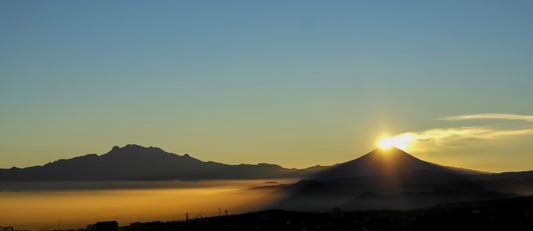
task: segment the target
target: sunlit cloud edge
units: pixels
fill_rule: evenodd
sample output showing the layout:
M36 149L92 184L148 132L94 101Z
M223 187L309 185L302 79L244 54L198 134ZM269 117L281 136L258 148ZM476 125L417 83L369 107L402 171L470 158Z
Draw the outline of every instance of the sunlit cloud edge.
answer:
M497 113L481 113L477 114L467 114L455 116L451 116L439 118L439 120L458 121L465 120L486 119L494 119L515 120L522 120L530 122L533 122L533 115L521 115L517 114Z
M533 129L498 130L486 127L454 127L450 128L436 128L423 131L411 132L407 132L391 137L391 139L404 141L404 150L407 149L420 148L416 146L424 144L442 145L443 144L457 143L461 141L470 139L485 140L494 140L508 138L516 136L533 135Z

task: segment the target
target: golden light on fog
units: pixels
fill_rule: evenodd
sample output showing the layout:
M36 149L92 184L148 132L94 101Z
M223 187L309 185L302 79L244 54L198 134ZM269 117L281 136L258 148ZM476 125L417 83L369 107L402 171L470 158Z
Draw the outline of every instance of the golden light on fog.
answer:
M116 220L121 225L125 225L135 222L139 222L184 220L186 212L193 218L200 216L217 216L219 208L223 210L228 210L232 214L243 213L259 209L268 204L279 199L283 195L276 192L276 188L263 188L248 190L248 188L270 185L263 180L224 180L220 181L213 181L195 182L191 184L178 181L158 182L162 184L163 188L128 189L112 189L78 190L24 191L20 192L0 191L0 198L2 210L10 212L0 212L0 225L5 225L6 222L18 228L33 230L56 230L60 219L62 229L75 229L104 220ZM296 179L270 179L282 184L290 184L295 183ZM144 186L143 182L138 182L139 186ZM164 188L173 186L178 188Z
M407 143L412 140L411 139L410 136L406 135L402 135L404 136L394 137L388 137L383 139L379 141L378 146L383 149L388 149L392 147L395 147L402 150L406 150L407 148Z

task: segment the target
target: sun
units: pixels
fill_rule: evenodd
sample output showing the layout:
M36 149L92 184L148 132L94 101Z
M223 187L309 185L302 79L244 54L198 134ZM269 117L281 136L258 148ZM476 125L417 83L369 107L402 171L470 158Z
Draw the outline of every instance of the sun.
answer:
M383 149L387 149L392 147L393 145L393 139L389 137L390 138L385 138L381 140L378 144L379 147Z
M392 147L395 147L399 149L403 150L407 149L407 143L412 140L411 139L409 136L401 136L397 137L388 137L383 139L379 141L378 146L383 149L388 149Z

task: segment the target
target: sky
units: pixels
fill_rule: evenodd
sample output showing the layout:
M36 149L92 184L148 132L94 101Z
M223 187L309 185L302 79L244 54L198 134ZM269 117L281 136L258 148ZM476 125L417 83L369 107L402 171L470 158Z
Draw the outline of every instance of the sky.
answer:
M273 163L292 168L335 164L356 158L374 149L380 139L387 137L408 137L406 151L421 159L441 164L494 172L533 170L533 62L533 3L529 1L146 1L43 1L7 0L0 3L0 168L25 167L90 153L105 154L115 145L135 144L158 147L180 155L187 153L199 159L235 164L244 163Z

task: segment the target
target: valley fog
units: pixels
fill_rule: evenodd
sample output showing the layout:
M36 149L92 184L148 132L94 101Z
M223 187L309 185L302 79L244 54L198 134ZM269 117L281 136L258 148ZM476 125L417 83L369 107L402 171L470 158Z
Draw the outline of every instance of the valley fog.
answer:
M277 187L250 189L256 187L294 183L297 179L276 179L272 180L237 180L203 181L190 182L186 181L155 181L150 182L126 181L104 182L28 182L6 183L0 184L0 197L2 212L0 212L0 226L13 226L17 229L42 230L83 228L87 225L100 221L117 220L121 226L136 222L184 220L187 212L190 219L198 217L219 215L219 208L223 215L225 210L230 214L244 213L257 210L280 197Z

